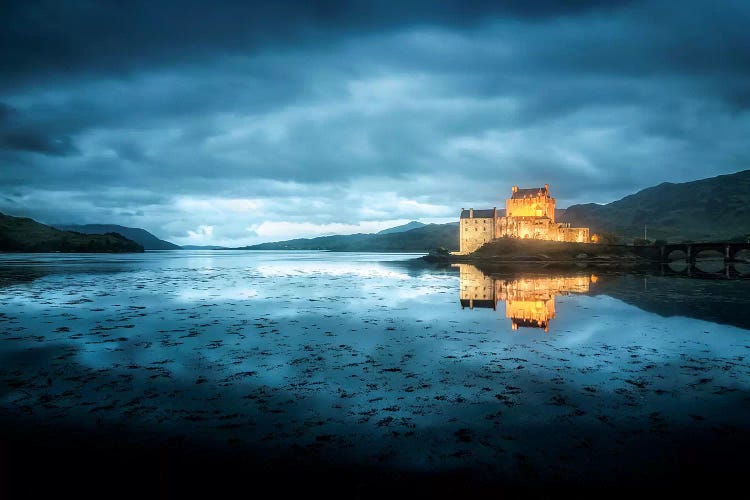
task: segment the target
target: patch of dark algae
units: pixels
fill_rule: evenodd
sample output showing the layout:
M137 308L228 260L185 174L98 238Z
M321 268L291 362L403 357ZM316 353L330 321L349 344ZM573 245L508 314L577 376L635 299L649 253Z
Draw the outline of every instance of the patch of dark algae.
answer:
M632 445L612 462L619 466L612 477L590 477L573 481L563 477L543 478L521 462L518 469L506 474L495 474L467 469L457 469L439 473L357 464L321 462L317 456L301 449L293 450L284 458L265 459L262 451L236 446L221 449L196 447L183 438L156 440L146 445L141 437L131 439L124 431L80 432L69 428L45 427L3 422L0 433L0 498L211 498L228 497L257 498L494 498L547 498L573 495L577 498L652 494L658 492L691 498L708 486L714 494L743 485L748 461L741 451L748 449L750 438L743 433L717 437L716 433L701 435L686 435L680 440L672 440L668 446L652 446L648 438L633 434Z

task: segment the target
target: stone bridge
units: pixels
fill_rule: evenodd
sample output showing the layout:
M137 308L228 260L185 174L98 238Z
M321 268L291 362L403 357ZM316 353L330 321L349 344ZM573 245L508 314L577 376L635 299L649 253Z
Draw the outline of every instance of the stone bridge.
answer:
M675 251L681 251L685 253L687 262L691 264L695 263L697 255L706 250L713 250L722 254L725 262L734 262L737 254L743 250L750 250L750 243L724 243L720 242L716 243L699 242L697 243L682 243L666 244L655 248L659 248L659 260L663 262L668 261L671 253Z
M702 252L708 250L713 250L718 252L722 255L725 262L734 262L738 253L743 250L750 250L750 243L712 242L697 242L693 243L674 243L662 245L638 246L629 246L630 250L639 255L654 261L669 262L669 258L672 253L676 251L682 251L686 255L685 259L690 265L694 265L697 257Z

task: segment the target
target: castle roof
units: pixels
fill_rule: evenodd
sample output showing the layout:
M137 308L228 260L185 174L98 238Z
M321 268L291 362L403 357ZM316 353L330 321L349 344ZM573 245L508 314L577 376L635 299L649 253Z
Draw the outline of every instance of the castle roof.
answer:
M493 218L495 213L495 209L473 209L473 218ZM462 210L460 218L470 218L470 210Z
M548 187L540 187L538 188L522 189L518 189L512 193L512 199L535 197L549 195Z

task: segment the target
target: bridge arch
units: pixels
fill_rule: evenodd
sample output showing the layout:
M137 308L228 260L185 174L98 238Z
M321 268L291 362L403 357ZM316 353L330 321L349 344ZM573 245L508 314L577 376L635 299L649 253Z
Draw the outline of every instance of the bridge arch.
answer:
M699 259L695 262L694 269L699 272L704 273L708 275L719 275L725 273L728 265L722 258L712 258L710 259Z
M732 252L730 250L730 259L737 262L746 262L750 263L750 248L740 248Z
M699 260L722 260L725 262L737 261L742 262L750 262L750 242L746 243L728 242L707 242L689 243L680 243L664 244L657 247L657 256L663 262L670 262L678 260L686 261L693 265ZM639 251L641 255L646 256L643 251ZM633 247L643 249L648 247Z
M734 262L733 265L734 269L740 276L745 277L750 277L750 262Z
M698 260L723 260L725 256L723 246L696 246L693 250L693 259Z
M668 261L668 262L680 260L687 260L687 255L686 248L679 247L670 248L665 250L664 260Z
M666 264L667 268L668 268L669 272L679 274L687 272L689 266L684 257L682 260L678 259L670 261Z

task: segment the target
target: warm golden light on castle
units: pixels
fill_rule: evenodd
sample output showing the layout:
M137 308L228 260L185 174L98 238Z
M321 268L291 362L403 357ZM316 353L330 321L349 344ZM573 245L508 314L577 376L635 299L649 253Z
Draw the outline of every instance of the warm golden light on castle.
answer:
M468 210L462 209L460 217L460 247L459 254L467 254L473 252L484 244L497 238L506 237L573 242L589 242L589 228L572 228L568 223L555 223L555 208L556 200L550 196L549 184L545 184L542 188L523 189L513 186L511 192L511 198L506 199L504 216L500 215L497 208L477 210L472 208Z
M460 302L462 307L478 307L495 309L499 301L505 301L505 316L511 320L512 329L516 330L520 327L540 328L549 331L549 323L556 315L555 296L573 293L588 293L591 283L596 283L597 277L587 275L548 277L528 277L509 279L494 278L483 273L472 264L453 264L459 268L460 284Z

